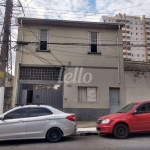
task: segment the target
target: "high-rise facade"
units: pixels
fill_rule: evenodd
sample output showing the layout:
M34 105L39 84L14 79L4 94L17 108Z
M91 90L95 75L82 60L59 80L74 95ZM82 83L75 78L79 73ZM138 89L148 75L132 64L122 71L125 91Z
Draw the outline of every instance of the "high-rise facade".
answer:
M124 26L122 29L123 50L123 54L124 60L138 61L142 61L146 62L150 61L150 18L145 18L145 16L142 17L142 18L138 16L129 16L125 14L119 14L113 17L106 16L102 16L101 20L102 22L111 23L117 23L124 24Z

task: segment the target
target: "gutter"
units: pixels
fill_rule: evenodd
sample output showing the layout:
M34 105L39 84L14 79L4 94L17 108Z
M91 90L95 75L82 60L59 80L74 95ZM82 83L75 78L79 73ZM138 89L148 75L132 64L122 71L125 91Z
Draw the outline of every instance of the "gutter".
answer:
M119 34L120 30L120 26L119 24L118 33L117 40L117 44L118 58L118 84L120 84L120 50L118 46L119 46Z

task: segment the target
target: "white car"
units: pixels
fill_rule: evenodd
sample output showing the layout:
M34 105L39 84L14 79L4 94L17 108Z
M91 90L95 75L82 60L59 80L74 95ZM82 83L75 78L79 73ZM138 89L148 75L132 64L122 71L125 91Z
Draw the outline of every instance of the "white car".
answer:
M48 141L53 142L57 142L61 140L62 136L68 136L74 134L76 131L75 115L71 114L65 113L50 106L42 105L26 105L24 106L20 106L13 109L1 115L0 116L0 141L5 140L27 139L39 139L46 138Z

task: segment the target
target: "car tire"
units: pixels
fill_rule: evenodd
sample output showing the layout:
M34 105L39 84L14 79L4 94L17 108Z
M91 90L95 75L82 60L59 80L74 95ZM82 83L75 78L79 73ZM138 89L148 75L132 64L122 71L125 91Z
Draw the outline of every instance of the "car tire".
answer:
M127 125L123 124L117 124L114 128L114 129L113 133L116 138L120 139L124 139L128 137L129 133L129 127L128 129Z
M58 128L52 128L49 130L48 131L46 135L46 138L49 142L53 143L58 142L62 139L62 135L63 135L61 130Z

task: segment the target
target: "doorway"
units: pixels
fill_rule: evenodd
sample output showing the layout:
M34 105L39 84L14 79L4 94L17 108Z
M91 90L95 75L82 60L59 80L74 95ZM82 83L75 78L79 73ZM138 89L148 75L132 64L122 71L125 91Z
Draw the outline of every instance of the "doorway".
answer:
M110 109L110 113L114 113L118 111L120 107L120 88L109 88L109 97Z
M27 104L32 104L33 100L33 90L27 90Z

